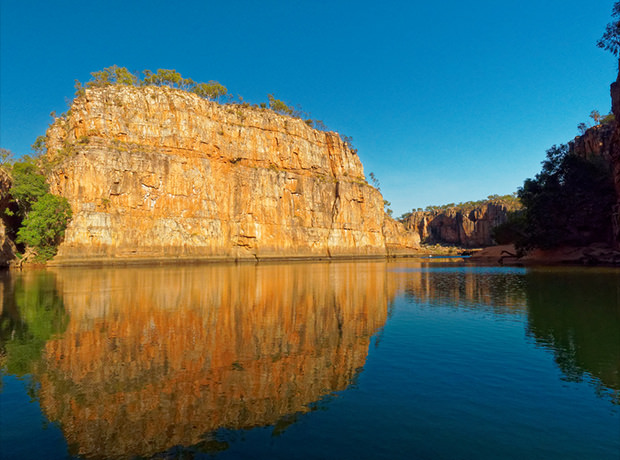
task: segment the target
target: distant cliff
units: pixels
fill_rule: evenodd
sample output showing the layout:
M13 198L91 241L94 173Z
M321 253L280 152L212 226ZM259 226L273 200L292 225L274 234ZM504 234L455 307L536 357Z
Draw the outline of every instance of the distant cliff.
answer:
M408 230L418 232L423 242L457 245L465 247L480 247L494 244L491 231L495 227L506 222L508 218L508 213L511 208L508 204L500 202L487 202L476 206L460 208L453 207L431 211L419 211L411 213L403 222Z
M366 183L361 162L337 134L312 129L301 120L276 114L270 110L234 105L220 105L186 92L165 87L111 86L89 89L75 99L67 116L57 120L47 133L48 159L54 166L49 177L51 192L67 198L74 212L55 261L62 263L81 261L184 258L189 259L246 259L284 257L324 257L385 255L417 249L419 238L385 215L381 193Z

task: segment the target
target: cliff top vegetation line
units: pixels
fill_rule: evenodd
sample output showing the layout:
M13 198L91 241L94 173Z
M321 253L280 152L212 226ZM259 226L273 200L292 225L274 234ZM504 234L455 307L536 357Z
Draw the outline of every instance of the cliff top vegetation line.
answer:
M331 131L322 120L314 119L299 106L294 106L276 98L273 94L268 94L268 102L264 102L251 104L240 95L235 98L224 85L216 81L198 82L190 78L186 78L174 69L158 69L154 72L147 69L141 72L131 72L125 67L120 67L115 64L102 70L91 73L92 79L85 83L75 80L76 96L84 95L86 88L104 87L111 85L140 86L165 86L193 93L208 100L224 104L231 104L261 109L270 110L278 114L303 120L310 127L322 131ZM352 137L341 134L337 134L353 153L358 153L354 147Z
M404 221L410 217L413 212L444 212L449 210L453 210L457 212L467 212L479 207L491 204L500 205L506 207L508 211L514 211L521 208L521 203L516 191L512 194L506 195L498 195L496 194L490 195L485 199L480 200L455 203L451 203L440 205L430 205L423 209L419 208L415 209L400 216L398 220Z

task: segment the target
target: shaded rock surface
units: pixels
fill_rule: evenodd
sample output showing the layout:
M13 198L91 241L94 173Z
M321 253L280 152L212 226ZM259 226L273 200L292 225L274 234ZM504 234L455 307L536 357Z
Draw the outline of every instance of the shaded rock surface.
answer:
M11 180L9 175L4 170L0 168L0 214L3 218L0 218L0 268L8 267L11 261L15 259L16 249L14 244L8 233L6 225L4 221L5 213L8 206L9 200L8 192L11 186Z
M455 208L450 208L446 210L413 212L404 222L405 228L418 233L423 241L430 243L444 243L458 245L466 247L475 247L488 246L494 244L491 232L493 228L507 221L509 211L506 205L489 203L466 210L462 210Z
M581 136L576 137L573 142L570 143L571 153L577 155L590 161L599 162L609 169L613 177L614 185L616 192L616 204L613 209L612 214L613 245L620 248L620 133L618 123L614 122L596 126L590 128ZM616 94L614 90L616 84L612 84L612 108L615 107L614 114L616 117L620 116L620 95Z
M615 128L613 132L609 155L611 162L617 201L613 211L612 220L615 241L614 242L616 248L620 248L620 123L616 123ZM617 121L620 120L620 66L617 80L611 86L612 111Z
M68 199L74 214L55 261L189 258L221 258L232 259L290 257L380 256L388 254L388 248L405 250L417 247L415 235L407 235L401 225L387 224L380 192L366 183L360 160L336 134L312 129L302 121L261 109L236 106L222 106L182 91L167 88L112 86L88 90L74 101L68 117L57 121L48 132L48 156L56 165L49 177L52 192ZM405 236L385 238L384 230L386 226Z

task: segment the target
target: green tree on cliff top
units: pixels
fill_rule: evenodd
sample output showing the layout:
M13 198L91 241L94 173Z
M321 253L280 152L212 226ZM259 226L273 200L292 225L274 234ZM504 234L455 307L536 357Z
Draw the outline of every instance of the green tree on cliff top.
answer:
M132 86L138 84L138 77L132 73L127 68L114 65L100 71L91 73L92 79L86 83L86 87L101 87L116 84Z
M189 90L193 93L204 98L217 101L221 97L226 95L228 91L226 87L215 81L212 80L207 83L197 83Z

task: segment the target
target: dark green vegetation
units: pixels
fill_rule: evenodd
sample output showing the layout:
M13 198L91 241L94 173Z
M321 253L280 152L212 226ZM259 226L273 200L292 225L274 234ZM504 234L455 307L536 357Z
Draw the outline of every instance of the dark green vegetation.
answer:
M49 193L49 186L46 182L43 172L44 168L44 161L40 158L25 156L19 161L8 162L2 167L11 179L11 186L8 191L10 201L3 217L8 233L20 247L24 254L24 258L32 258L41 262L51 259L55 254L71 216L71 209L66 199ZM36 141L33 150L38 150Z
M610 166L600 159L588 160L570 153L569 145L554 146L547 151L547 157L543 164L542 171L532 179L527 179L517 193L524 206L523 217L512 221L513 226L512 230L518 235L514 242L519 249L528 249L536 247L549 248L565 245L585 245L609 240L611 236L611 215L614 202L614 189Z
M140 86L165 86L190 92L208 100L226 104L234 104L246 107L269 110L279 114L303 120L309 126L318 130L325 131L329 130L323 121L310 118L310 114L277 98L272 94L268 94L268 103L263 102L259 104L251 104L247 102L239 95L237 100L229 93L227 88L218 82L211 80L207 82L197 82L190 78L186 78L174 69L158 69L154 72L147 69L142 72L131 72L127 68L114 65L91 73L92 79L84 84L76 80L76 95L83 95L86 88L104 87L111 85ZM340 135L343 142L350 148L354 154L358 151L353 147L352 138L348 136Z
M620 57L620 2L616 2L612 8L612 17L615 20L608 24L604 33L597 43L597 46L612 53L615 57Z
M574 153L571 143L567 145L554 146L548 150L540 173L532 179L527 179L519 190L518 195L524 207L523 211L513 214L508 222L494 229L494 237L498 243L514 243L520 253L535 247L546 249L565 245L582 246L599 242L607 243L613 240L612 212L615 201L615 194L611 164L600 155L588 159ZM614 21L608 24L602 38L597 42L597 46L610 52L618 58L620 54L620 2L616 2L611 10ZM589 114L596 127L617 122L612 113L602 117L596 109ZM589 126L581 122L578 126L581 135L586 134Z
M524 209L511 212L508 222L493 229L493 236L498 244L514 244L521 253L533 248L548 249L561 246L583 246L599 242L606 242L611 239L613 230L611 218L615 197L612 174L609 162L599 155L592 158L584 158L574 153L573 142L549 148L543 161L541 172L532 179L527 179L517 193ZM616 122L613 115L602 117L594 110L590 116L596 124L594 127ZM583 131L582 136L587 130L584 123Z

